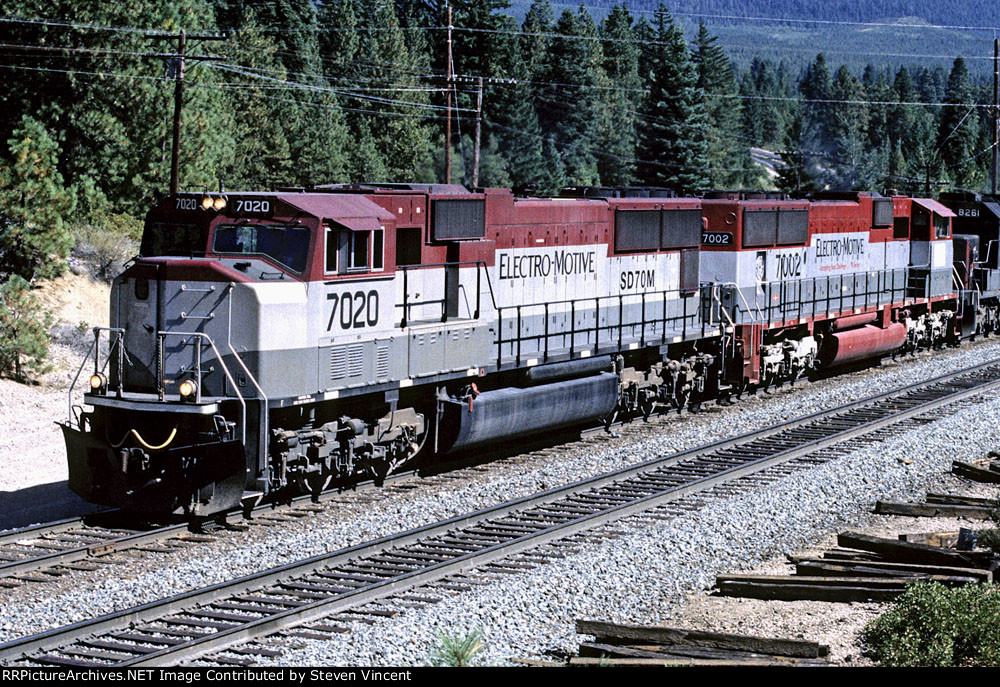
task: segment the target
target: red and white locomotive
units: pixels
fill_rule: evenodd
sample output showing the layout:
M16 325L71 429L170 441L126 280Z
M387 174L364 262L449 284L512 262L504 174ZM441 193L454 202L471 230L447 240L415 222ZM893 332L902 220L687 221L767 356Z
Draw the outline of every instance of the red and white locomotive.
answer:
M72 489L89 501L153 512L214 513L292 487L316 490L367 475L379 478L421 455L440 455L539 431L603 418L647 416L657 404L676 408L798 377L814 369L957 339L964 303L952 262L951 211L931 200L853 194L805 202L724 194L682 199L650 189L604 192L601 197L521 198L502 188L472 192L453 185L339 185L264 193L174 194L148 213L140 256L113 283L110 327L95 332L108 351L97 357L85 403L64 426Z

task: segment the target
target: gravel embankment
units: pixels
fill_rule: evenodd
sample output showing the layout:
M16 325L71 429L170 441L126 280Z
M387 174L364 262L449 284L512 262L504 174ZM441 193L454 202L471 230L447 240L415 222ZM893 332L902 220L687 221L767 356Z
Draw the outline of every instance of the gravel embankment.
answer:
M822 470L845 470L846 477L792 477L789 494L779 499L778 485L757 495L714 506L703 513L594 550L583 560L570 559L505 582L506 592L463 596L402 619L360 629L347 643L358 648L340 657L343 643L331 642L327 654L289 660L358 663L420 662L426 656L437 627L482 627L490 645L488 661L535 652L545 647L572 645L572 618L581 615L609 615L608 610L621 609L620 619L648 620L632 610L643 606L660 616L668 606L651 605L650 599L674 602L682 592L697 588L720 569L732 569L732 562L750 564L836 524L852 520L878 497L902 497L915 492L951 458L942 457L952 449L968 457L983 451L1000 408L991 405L963 413L955 435L943 422L904 440L917 462L905 467L880 447L856 466L844 460ZM654 423L626 426L620 438L576 443L532 462L513 460L494 464L484 471L463 470L453 479L411 490L387 490L331 508L330 512L294 524L260 529L171 555L144 554L103 572L72 575L67 582L26 586L0 593L6 611L0 624L0 641L213 583L473 510L727 436L745 432L1000 355L1000 343L990 342L905 362L752 398L729 408L717 408L685 418L666 416ZM646 592L635 581L647 577L658 582ZM529 618L548 619L553 627L540 626ZM944 444L950 435L963 437L956 445ZM396 623L411 628L402 632L397 640ZM781 504L799 503L791 513Z

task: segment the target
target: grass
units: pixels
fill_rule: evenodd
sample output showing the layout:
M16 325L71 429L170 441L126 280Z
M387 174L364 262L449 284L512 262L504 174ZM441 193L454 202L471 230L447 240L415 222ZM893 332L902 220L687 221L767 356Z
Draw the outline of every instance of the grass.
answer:
M461 636L444 633L438 635L438 643L430 656L430 663L435 666L460 667L473 666L473 657L483 649L483 639L480 630L474 630Z

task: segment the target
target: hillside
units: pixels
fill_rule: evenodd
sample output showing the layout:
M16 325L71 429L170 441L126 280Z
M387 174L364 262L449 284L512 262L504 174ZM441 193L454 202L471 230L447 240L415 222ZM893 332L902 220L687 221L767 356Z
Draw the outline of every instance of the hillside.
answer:
M1000 26L1000 3L990 0L877 0L869 3L856 0L832 0L820 3L809 0L776 0L764 4L742 0L664 0L668 9L693 34L699 22L704 22L713 34L718 35L729 56L740 65L746 65L755 57L787 62L794 67L802 67L822 50L834 64L845 63L857 70L869 63L894 69L901 65L950 66L955 56L961 54L968 59L971 72L982 75L992 71L993 27ZM651 20L659 0L634 0L626 3L633 13ZM588 0L584 3L598 20L617 2L613 0ZM522 18L531 4L530 0L513 0L509 13ZM553 2L553 9L557 14L566 9L578 9L580 3Z

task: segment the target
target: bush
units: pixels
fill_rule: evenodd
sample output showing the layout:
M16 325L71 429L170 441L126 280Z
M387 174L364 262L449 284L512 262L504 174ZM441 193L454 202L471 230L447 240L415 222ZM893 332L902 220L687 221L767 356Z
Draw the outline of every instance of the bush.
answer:
M977 545L990 550L995 554L1000 555L1000 529L992 529L978 530L976 534Z
M50 313L40 309L28 283L19 276L14 276L0 285L0 375L11 375L20 381L26 381L28 373L43 374L51 369L46 363L49 345L48 329L53 325L54 319Z
M474 655L483 648L482 635L477 629L461 637L456 635L442 634L438 636L438 643L430 657L431 664L436 666L465 667L471 666Z
M862 634L864 653L882 666L902 667L949 666L1000 666L1000 587L984 584L973 584L952 588L936 583L919 583L912 586L898 599L893 608L866 626Z
M96 276L109 281L122 271L125 263L138 252L142 228L142 223L127 214L109 214L97 213L92 222L77 226L75 230L75 241L74 254L94 264Z

